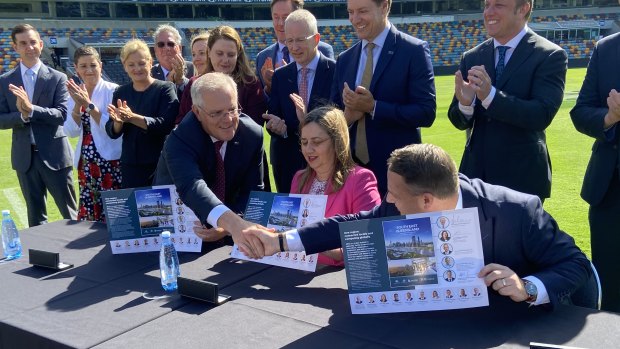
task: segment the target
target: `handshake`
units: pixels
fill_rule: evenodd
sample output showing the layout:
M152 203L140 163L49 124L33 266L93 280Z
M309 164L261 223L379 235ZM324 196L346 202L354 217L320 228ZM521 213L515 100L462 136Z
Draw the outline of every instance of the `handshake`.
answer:
M218 225L230 233L235 243L239 248L239 250L249 258L254 259L259 259L265 256L270 256L280 252L280 247L279 234L272 229L269 229L261 225L249 222L244 220L230 211L223 214L218 221ZM286 239L283 239L285 250L287 246Z

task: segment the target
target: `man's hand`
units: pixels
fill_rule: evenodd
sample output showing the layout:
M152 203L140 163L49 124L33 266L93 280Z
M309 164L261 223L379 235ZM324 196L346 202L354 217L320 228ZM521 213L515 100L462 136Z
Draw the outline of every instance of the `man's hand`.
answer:
M604 128L608 128L612 126L620 121L620 93L613 88L609 93L607 100L608 112L604 120Z
M473 84L464 80L461 73L459 69L455 74L455 95L460 104L466 106L470 106L472 103L476 94L476 92L473 87Z
M346 108L347 108L364 113L369 113L373 112L374 108L375 101L373 96L371 92L365 88L361 86L356 87L355 91L351 90L345 81L342 97L343 95L343 102Z
M221 228L207 228L199 222L197 220L194 224L193 229L194 233L204 241L210 242L219 240L225 237L229 233Z
M365 113L361 112L362 111L353 110L345 106L344 113L345 118L348 125L350 125L364 117L365 117Z
M528 299L528 295L521 279L516 273L507 267L499 264L491 263L482 268L482 269L477 276L483 278L487 287L491 287L501 295L509 297L516 302L522 302Z
M30 101L27 93L22 86L16 86L12 84L9 84L9 90L17 97L16 103L16 107L21 114L22 114L23 118L27 120L29 116L32 111L32 105Z
M258 259L265 256L265 249L261 240L249 231L251 229L268 229L261 226L244 220L232 211L227 211L218 218L217 226L230 233L235 244L239 247L240 251L250 258Z
M182 84L185 71L185 61L181 54L177 53L176 55L171 58L172 68L167 77L167 81L171 81L177 85Z
M302 97L295 93L291 93L289 96L295 107L297 119L298 119L301 124L304 119L305 119L306 115L306 107L305 105Z
M244 230L244 234L253 236L257 238L261 243L264 249L264 256L271 256L279 252L280 252L278 233L275 233L275 230L266 228L260 225L257 225ZM284 241L284 246L285 250L289 250L287 249L286 238Z
M274 70L273 63L271 57L268 57L265 61L260 71L264 85L265 85L265 91L269 92L271 88L272 76L273 78Z
M283 137L287 130L287 126L283 119L280 118L272 114L264 114L262 115L263 119L267 120L266 126L267 130L280 136Z
M491 79L485 69L484 65L472 66L468 72L468 77L467 79L475 92L479 100L483 101L490 93L492 85Z

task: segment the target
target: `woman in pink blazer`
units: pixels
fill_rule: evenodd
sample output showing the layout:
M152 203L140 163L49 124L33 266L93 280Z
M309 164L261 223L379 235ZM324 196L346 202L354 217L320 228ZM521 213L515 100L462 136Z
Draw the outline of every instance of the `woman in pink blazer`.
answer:
M291 193L298 193L328 196L325 217L355 213L365 210L369 210L380 203L380 197L375 176L371 171L355 165L350 152L348 128L343 112L333 107L321 107L310 112L300 124L300 136L301 150L308 165L305 169L298 171L293 178L291 188ZM342 266L342 249L337 249L321 253L317 262L324 264Z

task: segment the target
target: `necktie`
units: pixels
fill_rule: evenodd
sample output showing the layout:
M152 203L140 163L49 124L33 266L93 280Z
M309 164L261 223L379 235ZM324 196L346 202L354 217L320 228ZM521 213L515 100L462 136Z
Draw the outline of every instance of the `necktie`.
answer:
M288 47L284 46L282 50L282 55L285 62L288 63L290 62L289 50Z
M498 62L496 66L495 79L496 83L500 80L501 76L503 73L505 66L505 56L506 52L509 47L510 46L499 46L497 47L498 53Z
M366 165L369 161L368 147L367 145L365 121L366 115L357 122L355 149L355 154L359 161ZM373 50L376 44L372 43L368 43L365 48L367 57L360 85L368 89L372 80L373 68Z
M31 103L33 103L33 97L36 77L34 71L31 69L27 69L25 73L26 77L26 78L24 82L24 87Z
M216 168L215 175L215 182L214 186L213 191L220 201L224 202L225 198L225 173L224 160L220 152L224 142L222 141L217 141L214 143L215 147Z
M301 70L301 77L299 85L299 91L300 95L302 98L306 107L308 106L308 83L307 78L308 68L306 67L302 67Z

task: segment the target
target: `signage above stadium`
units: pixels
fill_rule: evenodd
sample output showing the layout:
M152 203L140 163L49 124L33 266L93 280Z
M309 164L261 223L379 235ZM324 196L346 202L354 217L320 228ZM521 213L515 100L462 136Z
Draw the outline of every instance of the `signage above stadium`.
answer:
M215 4L269 4L272 0L135 0L132 2L139 3L166 3L170 4L173 3L194 4L198 3ZM304 3L346 3L346 0L304 0ZM109 0L106 2L128 2L125 0Z

